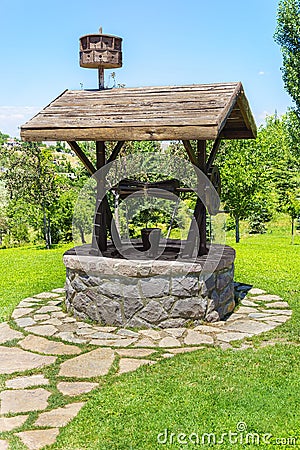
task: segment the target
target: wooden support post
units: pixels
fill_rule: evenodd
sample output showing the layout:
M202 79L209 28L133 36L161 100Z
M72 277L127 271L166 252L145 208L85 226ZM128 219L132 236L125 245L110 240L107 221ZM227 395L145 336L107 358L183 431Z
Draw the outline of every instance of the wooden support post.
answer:
M99 177L101 178L97 178L97 193L96 206L92 244L91 254L98 255L100 250L101 253L107 250L107 205L105 200L104 202L105 186L105 181L104 177ZM96 141L96 160L97 170L101 169L105 164L105 143L102 141Z
M198 253L199 256L206 255L208 252L206 240L206 207L203 203L198 197L196 206L195 211L195 216L199 230L199 235L200 241ZM197 140L197 155L198 167L206 176L206 141L202 140ZM200 187L203 188L203 186Z
M104 84L104 69L103 67L99 67L98 70L98 84L99 90L103 90L105 89Z
M197 233L197 227L199 232L199 241L198 256L204 255L208 253L208 250L206 246L206 208L205 206L199 197L197 197L194 213L195 221L192 221L190 229L188 234L187 241L182 256L185 257L191 257L195 247L196 243L195 237ZM190 160L194 159L197 167L206 175L206 141L197 140L197 155L195 155L189 142L190 141L184 141L186 150L190 149L189 150L189 154ZM199 191L203 189L202 185L198 187Z

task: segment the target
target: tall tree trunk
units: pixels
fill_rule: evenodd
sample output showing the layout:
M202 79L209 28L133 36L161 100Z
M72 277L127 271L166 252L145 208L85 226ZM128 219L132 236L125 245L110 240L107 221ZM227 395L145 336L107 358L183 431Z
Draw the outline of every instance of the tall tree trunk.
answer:
M86 242L83 228L81 226L77 227L79 228L80 235L82 244L86 244Z
M47 223L46 213L44 209L43 210L43 217L44 233L44 237L46 245L47 250L48 249L50 248L48 240L48 236Z
M48 223L47 228L48 236L48 240L49 248L51 247L52 243L51 227L51 224L49 216L48 219Z
M47 250L48 249L50 248L49 239L48 229L47 218L45 206L43 201L42 203L43 219L44 237L46 245Z
M239 217L235 217L235 237L236 243L239 243L240 242L240 238L239 221Z
M294 245L294 218L293 216L291 222L292 226L291 230L292 236L292 245Z

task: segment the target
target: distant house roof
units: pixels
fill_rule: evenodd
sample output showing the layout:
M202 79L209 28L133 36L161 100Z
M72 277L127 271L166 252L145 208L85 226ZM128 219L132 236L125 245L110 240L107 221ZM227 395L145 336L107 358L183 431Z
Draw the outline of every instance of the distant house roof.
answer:
M69 141L96 140L100 141L133 140L162 140L215 139L219 137L226 139L244 139L256 137L256 126L241 82L180 86L128 88L119 88L103 90L67 90L21 127L21 139L28 141L41 141L54 140Z

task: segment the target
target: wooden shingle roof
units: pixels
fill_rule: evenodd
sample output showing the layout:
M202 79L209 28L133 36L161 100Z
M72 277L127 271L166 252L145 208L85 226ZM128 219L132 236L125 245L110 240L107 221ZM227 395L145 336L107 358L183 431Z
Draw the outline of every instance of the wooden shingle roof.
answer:
M256 126L241 83L226 83L180 86L128 88L119 88L103 90L67 90L21 127L21 138L26 141L41 141L52 140L70 141L95 140L100 141L133 140L160 140L215 139L219 137L226 139L243 139L256 137Z

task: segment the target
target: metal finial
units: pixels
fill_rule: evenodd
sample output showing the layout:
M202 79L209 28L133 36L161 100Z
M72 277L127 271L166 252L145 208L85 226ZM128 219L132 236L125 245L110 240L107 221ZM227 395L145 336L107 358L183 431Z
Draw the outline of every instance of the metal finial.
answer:
M99 33L102 34L103 32L103 30L102 25L99 29Z

